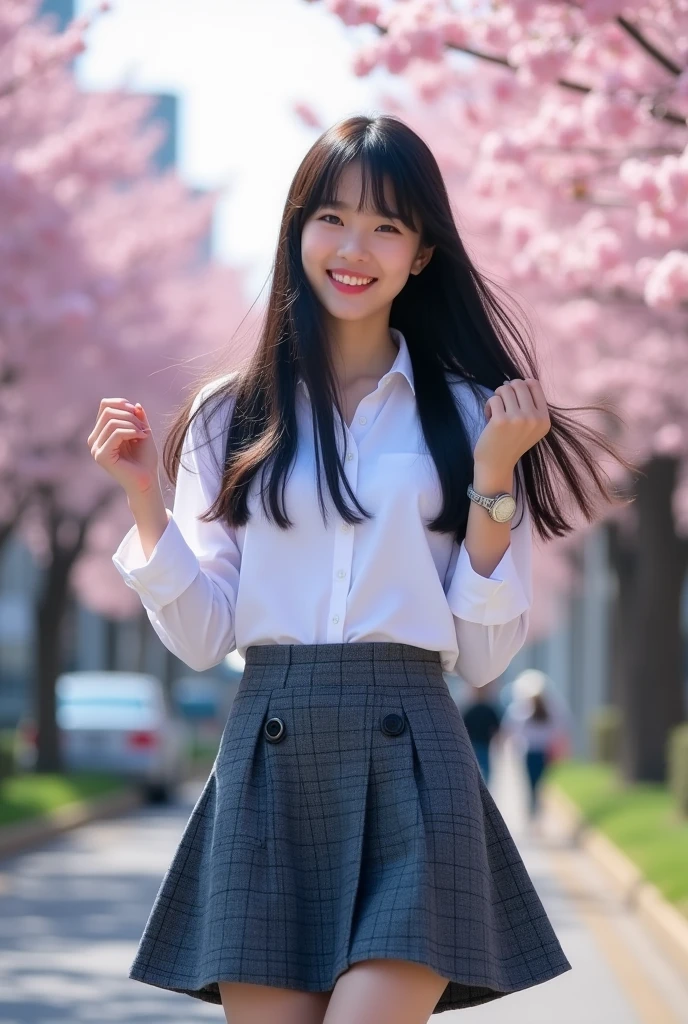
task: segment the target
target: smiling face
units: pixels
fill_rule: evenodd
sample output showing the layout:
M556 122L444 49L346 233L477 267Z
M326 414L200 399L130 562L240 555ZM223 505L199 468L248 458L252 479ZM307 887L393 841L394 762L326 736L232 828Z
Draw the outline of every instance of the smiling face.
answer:
M352 163L343 170L338 186L336 205L319 207L302 226L301 255L305 274L326 311L334 318L344 320L357 320L370 317L391 307L392 301L405 285L410 274L419 274L432 255L432 248L421 248L419 233L409 228L398 218L389 219L370 209L370 196L366 210L357 212L362 190L362 177L359 163ZM385 180L385 198L391 209L395 208L395 199L389 180ZM347 284L346 278L364 282L358 285Z

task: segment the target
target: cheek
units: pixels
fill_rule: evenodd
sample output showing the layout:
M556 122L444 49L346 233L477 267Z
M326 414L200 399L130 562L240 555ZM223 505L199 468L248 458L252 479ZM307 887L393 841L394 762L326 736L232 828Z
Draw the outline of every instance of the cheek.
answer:
M400 242L395 248L393 253L390 247L389 261L398 277L407 277L413 264L414 254L408 246L404 242Z
M302 233L301 244L301 256L304 267L316 267L324 263L328 257L329 245L326 238L315 228L305 227Z
M379 241L372 243L371 250L379 266L385 269L387 277L402 278L407 275L412 265L415 252L414 247L403 237L386 235L381 235Z

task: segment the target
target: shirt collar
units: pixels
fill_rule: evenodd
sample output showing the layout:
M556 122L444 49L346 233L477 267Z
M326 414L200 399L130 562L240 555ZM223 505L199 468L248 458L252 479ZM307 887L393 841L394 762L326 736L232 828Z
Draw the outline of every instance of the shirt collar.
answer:
M380 380L381 383L394 374L399 374L404 376L408 382L412 392L415 397L415 390L414 377L410 355L405 337L399 329L389 327L390 332L399 349L398 353L390 370L386 372ZM298 382L307 392L307 386L303 378L299 378Z
M414 377L410 355L405 337L400 330L394 328L390 328L390 332L397 343L399 347L399 352L391 368L381 379L382 380L395 373L403 375L408 382L412 392L415 396L415 390Z

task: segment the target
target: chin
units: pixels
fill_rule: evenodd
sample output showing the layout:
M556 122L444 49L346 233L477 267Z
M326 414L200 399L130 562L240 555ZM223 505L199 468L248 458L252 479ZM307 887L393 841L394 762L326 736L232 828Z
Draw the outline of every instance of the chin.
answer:
M332 318L341 321L345 321L352 322L368 320L377 313L377 310L360 310L356 311L348 310L333 310L327 307L327 311Z

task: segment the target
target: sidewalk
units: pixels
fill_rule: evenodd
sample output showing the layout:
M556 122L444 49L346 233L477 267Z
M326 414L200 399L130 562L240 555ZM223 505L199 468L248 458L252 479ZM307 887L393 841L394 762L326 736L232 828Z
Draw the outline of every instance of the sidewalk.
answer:
M569 846L553 820L544 820L536 831L529 826L526 814L526 781L519 758L509 749L494 761L490 789L521 852L528 870L573 969L557 979L470 1010L443 1013L440 1024L574 1024L688 1024L688 978L680 978L636 920L635 915L611 896L598 868L585 853Z

